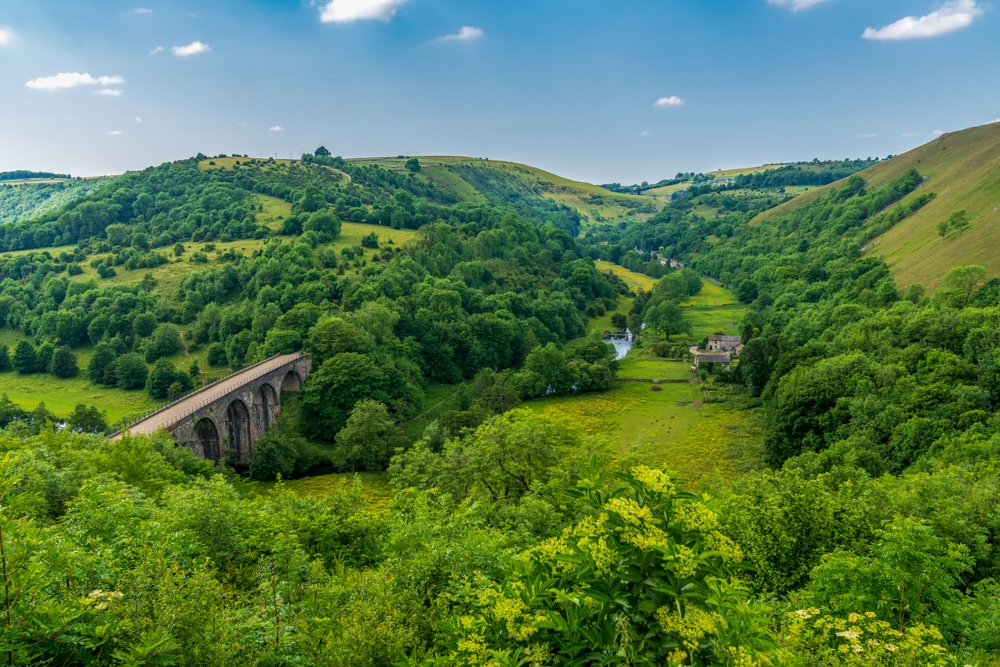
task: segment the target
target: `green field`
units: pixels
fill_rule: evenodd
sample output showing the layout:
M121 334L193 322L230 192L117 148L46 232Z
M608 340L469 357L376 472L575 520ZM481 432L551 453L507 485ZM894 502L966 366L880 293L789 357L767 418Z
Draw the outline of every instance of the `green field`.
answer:
M622 362L618 377L667 380L686 380L690 382L660 384L624 382L610 392L575 396L535 399L525 404L533 410L561 414L582 425L587 432L606 441L617 457L670 467L687 479L696 481L719 476L728 479L762 466L762 431L757 412L744 410L735 404L711 403L703 405L700 386L692 372L690 363L664 360L653 355L648 345L632 349ZM739 303L731 292L706 281L700 293L681 306L694 329L685 339L696 342L714 331L735 334L748 307ZM650 289L656 280L607 262L597 262L599 271L613 271L634 289ZM609 314L591 321L589 330L599 332L611 328ZM620 300L618 311L627 313L632 301Z
M280 486L302 497L320 498L339 493L349 493L357 489L361 494L367 511L380 512L386 511L393 495L392 489L384 473L345 473L320 475L293 480L284 480L280 482L255 482L255 489L260 493L268 493Z
M631 271L619 265L610 262L597 260L595 263L597 270L604 273L609 271L620 278L634 291L650 291L656 282L656 279L646 275Z
M622 383L619 387L608 392L569 397L535 399L524 404L535 412L565 415L591 435L606 442L619 460L669 467L686 479L695 482L716 476L729 479L762 466L762 430L757 412L737 409L727 404L701 404L698 385L689 383L654 385L646 383Z

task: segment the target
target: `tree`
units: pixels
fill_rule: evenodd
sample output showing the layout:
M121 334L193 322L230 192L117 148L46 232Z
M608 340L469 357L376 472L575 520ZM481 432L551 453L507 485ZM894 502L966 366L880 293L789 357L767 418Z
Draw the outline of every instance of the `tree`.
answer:
M176 243L173 249L173 253L177 258L183 255L185 251L185 246L181 243Z
M625 330L628 326L628 320L625 314L616 312L611 315L611 322L612 326L619 330Z
M194 359L191 364L188 371L189 376L195 384L200 383L200 379L201 371L197 359Z
M146 382L146 391L153 398L162 400L168 397L169 389L171 385L175 382L178 372L174 364L167 359L161 358L154 363L148 374Z
M344 352L368 353L375 349L375 342L371 335L355 324L338 317L328 317L319 321L309 332L309 336L304 348L312 354L314 365L319 366L326 360Z
M572 388L575 378L569 373L565 354L552 343L537 347L530 353L525 361L524 368L537 376L538 381L531 392L535 395L543 395L549 391L559 394L568 393Z
M683 310L676 302L664 300L651 307L646 313L645 320L647 325L664 333L669 342L671 334L691 333L691 326L684 316Z
M340 470L374 472L383 470L393 449L390 437L394 427L394 422L384 404L370 399L364 399L355 404L345 425L336 435L335 444L334 462Z
M20 406L16 404L4 393L0 399L0 428L6 428L12 421L27 421L27 414Z
M386 378L381 368L367 355L350 352L336 354L323 362L317 371L310 376L300 399L306 434L310 438L320 440L333 440L336 433L344 427L356 403L365 399L373 399L386 404L391 400L386 391Z
M145 387L149 370L141 355L133 352L125 354L117 358L115 362L115 375L118 387L122 389L129 390L139 389Z
M412 173L416 173L421 171L422 167L419 161L416 157L412 157L405 162L405 168Z
M325 157L330 157L331 155L330 151L323 146L319 146L314 152L314 156Z
M951 304L958 308L964 308L968 303L977 289L986 281L988 274L984 266L977 265L966 265L953 268L946 273L942 281L945 288L952 292Z
M35 372L42 373L49 372L51 363L54 353L55 348L51 343L45 342L37 348L35 362Z
M12 370L12 365L8 347L6 344L0 343L0 372Z
M304 231L313 231L319 234L324 234L333 239L340 235L341 227L341 222L330 208L325 208L312 213L302 227Z
M53 375L59 378L67 378L74 377L79 374L79 369L76 356L68 346L61 346L55 350L50 365L50 370Z
M365 248L374 249L379 249L378 236L375 232L373 232L361 238L361 246Z
M115 363L116 355L112 347L107 343L102 342L97 345L94 350L87 368L87 376L91 383L98 384L105 383L105 373L107 368Z
M226 366L229 362L225 347L220 343L214 343L209 346L207 353L207 363L213 367L221 367Z
M156 327L152 334L143 346L146 363L152 363L162 358L171 356L183 350L183 343L176 325L163 323Z
M79 403L68 417L66 421L68 427L83 433L102 433L107 431L108 427L106 419L106 413L102 413L94 406L87 407L84 403Z
M157 325L157 319L153 313L145 312L135 316L132 321L132 330L136 337L141 338L145 338L151 336Z
M26 340L22 340L18 342L11 360L13 369L22 374L30 374L36 372L37 362L37 355L34 347Z

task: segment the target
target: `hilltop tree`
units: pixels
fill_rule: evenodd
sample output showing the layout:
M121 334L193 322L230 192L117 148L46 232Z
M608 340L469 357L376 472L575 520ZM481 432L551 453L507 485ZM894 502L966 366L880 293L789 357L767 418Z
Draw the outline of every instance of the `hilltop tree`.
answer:
M314 155L320 157L330 157L331 155L330 151L326 148L324 146L320 146L314 151Z
M417 158L414 157L407 160L405 164L405 168L412 173L420 172L422 168L420 163Z

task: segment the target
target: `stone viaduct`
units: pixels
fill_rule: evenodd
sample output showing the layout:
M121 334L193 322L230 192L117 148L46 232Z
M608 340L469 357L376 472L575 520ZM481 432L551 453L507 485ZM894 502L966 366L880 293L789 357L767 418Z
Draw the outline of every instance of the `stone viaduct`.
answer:
M311 371L311 358L309 354L296 353L276 356L232 374L178 400L144 417L124 430L133 434L150 434L161 428L172 434L179 444L190 448L200 457L216 461L227 457L239 461L249 461L255 443L280 414L282 398L286 392L298 392ZM108 436L114 440L122 436L119 432Z

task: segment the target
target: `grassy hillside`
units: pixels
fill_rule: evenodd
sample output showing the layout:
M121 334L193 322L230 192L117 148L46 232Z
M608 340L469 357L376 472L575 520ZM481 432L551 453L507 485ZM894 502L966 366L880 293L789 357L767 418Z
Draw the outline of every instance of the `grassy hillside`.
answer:
M512 194L542 197L577 210L585 222L598 223L611 223L626 220L644 221L662 208L663 204L650 197L614 193L592 184L570 180L537 168L515 163L457 156L418 156L422 169L418 177L431 181L442 188L454 193L464 201L497 203L496 198ZM353 159L348 162L360 165L373 164L392 170L403 170L407 157ZM502 184L508 192L502 192L497 186Z
M1000 122L944 135L927 144L905 154L879 164L861 173L870 185L878 186L901 176L910 169L916 169L926 180L922 186L902 200L904 204L927 192L937 194L935 199L875 240L868 252L883 257L889 264L897 281L904 287L918 282L933 290L949 269L962 264L981 264L987 268L991 276L1000 275L1000 255L994 251L1000 241ZM754 223L761 224L801 209L826 194L835 185L817 189L758 216ZM965 210L970 225L963 232L951 231L944 237L939 234L938 225L948 220L953 213Z

